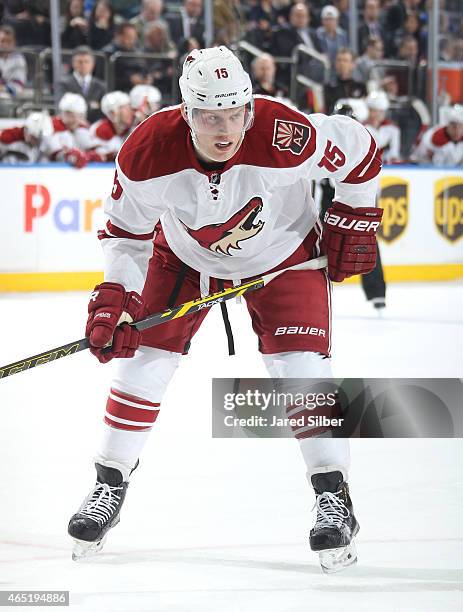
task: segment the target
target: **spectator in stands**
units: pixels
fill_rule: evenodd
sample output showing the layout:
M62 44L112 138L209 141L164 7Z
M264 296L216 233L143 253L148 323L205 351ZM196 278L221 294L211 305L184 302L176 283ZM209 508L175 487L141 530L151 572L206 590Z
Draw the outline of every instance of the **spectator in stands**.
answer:
M145 32L145 46L144 51L148 53L162 53L167 54L172 58L177 57L177 51L175 46L169 37L167 26L160 22L153 22L147 25ZM165 60L151 60L147 59L146 64L147 77L144 82L153 85L161 91L163 95L168 96L172 90L172 81L174 74L173 63Z
M26 3L20 2L14 8L9 2L9 16L4 18L4 24L12 26L15 32L17 45L22 46L49 47L51 44L48 2L43 1Z
M322 25L316 31L316 44L320 51L328 56L333 66L339 49L348 47L348 37L345 31L338 27L339 13L338 9L331 5L323 7L321 14Z
M188 53L195 49L200 49L201 47L198 41L194 38L189 38L184 40L182 46L178 50L179 54L179 58L178 65L182 67Z
M278 49L277 49L271 22L265 19L260 19L257 26L249 30L245 36L245 40L259 49L263 51L277 55Z
M461 38L456 38L451 44L451 50L450 61L455 62L463 62L463 39Z
M418 43L415 37L411 35L407 35L401 40L397 55L397 59L405 61L409 63L411 67L415 68L418 64L419 60L419 48Z
M101 99L106 92L106 85L101 81L93 76L93 72L95 67L95 60L92 51L89 47L79 47L74 50L72 58L72 73L64 77L59 84L59 99L67 92L79 94L85 99L88 107L88 119L92 123L101 117L100 104Z
M110 44L114 35L114 15L111 3L107 0L97 0L93 6L89 20L88 39L88 43L91 48L95 50L101 49L106 45Z
M425 2L422 0L394 0L393 2L389 2L387 8L386 7L385 19L388 29L394 31L402 27L409 13L414 12L419 12L425 6Z
M273 52L274 56L290 57L295 47L300 44L304 44L311 49L315 49L315 32L310 27L310 14L307 5L299 2L292 6L289 16L289 24L280 26L275 30L273 40Z
M259 22L263 20L268 22L273 26L275 26L277 22L277 12L272 1L273 0L259 0L252 6L251 6L246 16L248 28L252 29L258 27Z
M324 90L326 113L331 114L338 99L345 98L361 98L366 96L366 88L364 84L354 80L353 76L354 66L354 57L352 51L347 48L341 48L336 55L335 64L335 77L331 80L330 84L325 86Z
M379 0L366 0L364 7L363 18L358 31L358 44L360 53L365 53L368 43L371 38L381 39L382 42L384 37L384 32L382 24L380 22L380 4Z
M397 49L399 49L402 40L408 36L412 36L416 41L418 45L418 52L420 57L426 57L427 44L426 35L422 30L420 21L416 13L409 13L405 19L403 27L397 31L394 42Z
M451 56L452 58L452 49L453 39L449 36L443 36L445 37L440 37L439 42L439 60L447 62L452 61Z
M168 25L162 16L164 9L163 0L143 0L140 14L130 20L130 23L136 27L141 47L146 44L145 37L146 28L153 23L161 23L166 26Z
M115 86L117 90L128 91L135 85L143 82L145 69L144 64L141 58L136 56L130 57L122 57L118 58L115 64ZM105 46L102 50L109 55L118 52L124 53L137 54L140 50L137 31L135 26L128 22L124 22L116 27L115 34L113 42Z
M0 25L0 98L13 99L18 97L23 90L26 82L27 74L27 65L23 54L15 51L16 45L16 41L14 29L7 25Z
M272 0L272 4L274 8L276 15L276 20L277 24L282 25L289 22L289 15L293 4L292 0Z
M275 97L287 97L288 93L286 88L281 87L275 82L276 72L276 64L273 56L267 53L264 53L254 59L251 65L252 76L254 85L253 89L253 93Z
M88 22L84 15L84 4L83 0L68 0L65 19L65 26L61 36L61 43L63 48L68 49L73 49L78 46L87 45L88 41L87 37L88 33Z
M392 56L396 54L397 50L395 43L395 38L398 30L402 29L409 12L418 12L422 4L424 4L422 0L394 0L393 2L389 2L387 7L385 7L384 24L384 29L385 37L384 39L386 51L386 57ZM426 17L426 13L424 13L422 17Z
M111 4L115 15L117 15L119 19L129 20L139 14L140 10L140 0L111 0Z
M146 26L144 38L145 40L145 44L144 51L148 53L160 53L169 54L175 56L177 52L175 45L170 38L167 25L159 21L157 22L151 22Z
M166 17L170 32L171 37L176 43L179 49L184 47L186 39L193 38L198 41L202 48L204 44L204 33L203 0L184 0L179 13Z
M215 44L229 46L236 42L244 34L246 21L244 12L241 6L240 0L213 0L213 9L215 36Z
M431 163L436 166L463 166L463 105L457 104L449 110L446 124L435 126L426 131L418 144L412 154L412 160L421 163Z
M349 0L333 0L332 4L339 12L339 17L338 26L347 33L349 37Z
M383 58L384 46L381 38L371 37L368 41L366 46L365 53L356 60L353 76L355 80L366 84L369 81L376 81L378 84L384 76L384 69L376 66L376 62Z

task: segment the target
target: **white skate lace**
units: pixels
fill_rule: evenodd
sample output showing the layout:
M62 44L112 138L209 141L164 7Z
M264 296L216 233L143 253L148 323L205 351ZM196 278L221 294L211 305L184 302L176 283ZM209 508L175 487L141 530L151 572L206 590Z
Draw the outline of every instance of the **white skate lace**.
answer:
M80 510L79 514L86 516L94 520L101 526L107 522L116 509L121 498L116 492L122 491L122 487L112 487L105 483L96 483L95 487L88 497L84 501Z
M312 509L316 507L317 511L316 528L330 527L334 526L340 528L344 522L349 516L350 512L344 503L339 497L339 493L324 492L316 496L316 501Z

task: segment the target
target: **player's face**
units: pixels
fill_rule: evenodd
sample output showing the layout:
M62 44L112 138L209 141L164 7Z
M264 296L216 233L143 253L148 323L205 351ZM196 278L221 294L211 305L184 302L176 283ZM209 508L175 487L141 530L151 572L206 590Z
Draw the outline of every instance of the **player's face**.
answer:
M370 109L369 112L369 123L373 125L378 125L384 120L385 116L385 112L381 110L374 109Z
M354 66L352 55L349 53L339 53L336 57L335 65L337 73L341 79L347 79L351 78Z
M111 120L116 128L117 131L121 133L127 129L132 123L134 116L134 111L128 103L127 105L123 105L117 108L118 109L111 114Z
M452 140L457 141L461 140L463 137L463 123L451 122L447 125L447 130Z
M237 108L218 110L212 110L194 109L193 114L193 127L199 148L203 157L215 161L226 161L234 155L240 145L246 120L246 106Z
M26 129L24 133L25 139L25 141L29 146L34 147L39 146L40 142L40 139L33 135L29 134L27 130Z
M80 116L76 113L68 111L63 111L60 116L63 122L68 129L72 131L78 127L80 119Z

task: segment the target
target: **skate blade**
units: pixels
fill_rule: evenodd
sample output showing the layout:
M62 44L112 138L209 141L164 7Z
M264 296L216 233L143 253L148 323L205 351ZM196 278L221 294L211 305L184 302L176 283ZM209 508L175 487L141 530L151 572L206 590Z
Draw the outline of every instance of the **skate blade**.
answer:
M329 549L319 552L319 561L323 572L329 574L341 571L356 563L357 561L357 551L354 543L353 542L349 545L342 548Z
M72 553L72 560L78 562L84 561L97 555L102 549L105 543L107 535L105 535L100 541L94 542L88 542L80 540L74 539L74 547Z

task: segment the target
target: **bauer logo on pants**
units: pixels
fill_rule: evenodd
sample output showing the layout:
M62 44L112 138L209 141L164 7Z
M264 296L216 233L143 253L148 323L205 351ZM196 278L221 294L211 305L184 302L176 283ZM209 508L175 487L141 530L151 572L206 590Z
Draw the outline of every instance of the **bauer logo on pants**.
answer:
M434 188L434 220L439 234L452 243L458 241L463 235L463 182L461 177L450 176L443 179L436 181Z
M409 211L409 182L397 177L382 177L380 184L381 188L378 205L384 210L381 224L377 234L379 238L388 243L392 243L403 235L408 223Z

